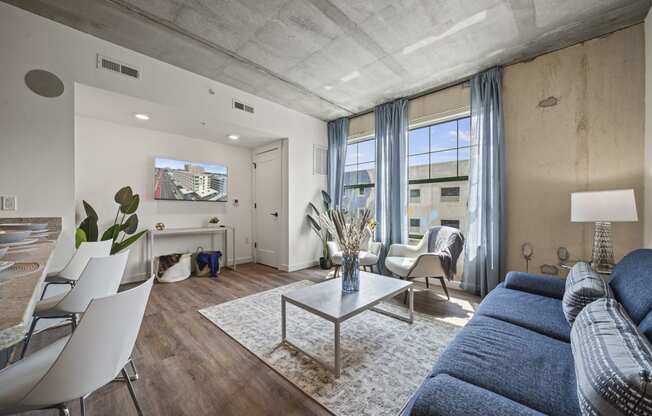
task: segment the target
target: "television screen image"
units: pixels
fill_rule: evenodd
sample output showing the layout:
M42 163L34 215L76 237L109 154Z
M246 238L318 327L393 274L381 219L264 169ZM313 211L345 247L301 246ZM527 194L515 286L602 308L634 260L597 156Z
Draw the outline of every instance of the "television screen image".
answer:
M220 165L160 158L155 158L154 195L156 200L173 200L196 201L227 202L227 184L228 174L226 166Z

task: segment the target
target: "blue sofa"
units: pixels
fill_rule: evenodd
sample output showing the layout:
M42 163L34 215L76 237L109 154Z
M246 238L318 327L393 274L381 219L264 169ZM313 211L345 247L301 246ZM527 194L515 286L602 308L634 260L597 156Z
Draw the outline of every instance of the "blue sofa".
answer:
M431 373L417 391L403 411L403 416L467 416L540 415L544 414L556 416L579 415L574 364L570 343L570 327L562 311L562 300L566 280L557 277L511 272L504 281L483 300L475 315L438 358ZM652 249L641 249L631 253L615 266L608 285L613 294L647 338L652 341Z

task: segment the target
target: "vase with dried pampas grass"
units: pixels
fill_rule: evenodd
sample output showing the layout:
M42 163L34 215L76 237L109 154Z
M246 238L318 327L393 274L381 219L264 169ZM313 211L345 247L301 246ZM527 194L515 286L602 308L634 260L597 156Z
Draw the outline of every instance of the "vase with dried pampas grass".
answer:
M370 232L368 226L371 214L368 209L361 209L358 214L352 217L349 223L346 222L344 212L337 208L330 211L328 224L329 232L335 239L339 246L343 256L341 268L342 268L342 289L344 293L354 292L359 290L359 254L361 245L369 240L370 236Z

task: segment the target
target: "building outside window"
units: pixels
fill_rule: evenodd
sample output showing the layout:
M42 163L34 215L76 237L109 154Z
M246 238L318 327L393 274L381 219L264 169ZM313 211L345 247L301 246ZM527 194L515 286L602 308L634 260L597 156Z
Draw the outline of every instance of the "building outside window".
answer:
M410 196L418 193L419 199L410 197L408 202L409 240L410 244L417 244L430 227L438 225L455 227L461 230L463 235L467 235L467 213L469 162L472 149L470 139L470 117L465 117L412 129L408 133L408 175ZM461 255L458 264L458 281L461 275L464 260Z
M375 152L376 146L376 141L374 137L367 138L348 144L345 164L344 187L342 206L350 215L355 215L361 208L367 208L371 210L372 215L375 215L375 202L376 156Z

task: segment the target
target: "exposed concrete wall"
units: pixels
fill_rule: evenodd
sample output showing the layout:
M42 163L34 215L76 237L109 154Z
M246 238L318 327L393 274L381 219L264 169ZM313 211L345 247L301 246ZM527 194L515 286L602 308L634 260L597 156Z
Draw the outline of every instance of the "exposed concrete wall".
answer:
M574 191L631 188L635 189L640 222L614 224L614 239L616 259L643 244L644 84L644 31L642 24L588 42L538 57L532 61L506 67L504 74L504 95L506 159L507 270L525 270L520 247L525 241L534 245L534 255L529 271L538 271L541 264L557 264L557 247L568 247L572 258L590 258L593 225L570 223L570 193ZM557 105L543 107L538 104L549 97L556 97Z
M644 223L644 246L648 248L652 248L652 10L645 20L644 28L645 36L645 165L645 185L645 209L643 217Z

